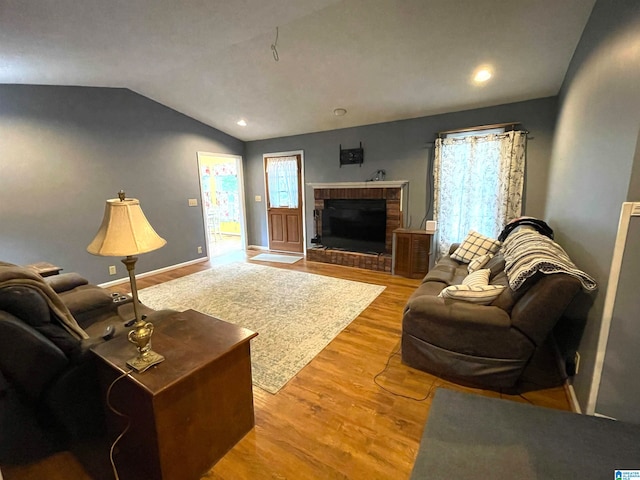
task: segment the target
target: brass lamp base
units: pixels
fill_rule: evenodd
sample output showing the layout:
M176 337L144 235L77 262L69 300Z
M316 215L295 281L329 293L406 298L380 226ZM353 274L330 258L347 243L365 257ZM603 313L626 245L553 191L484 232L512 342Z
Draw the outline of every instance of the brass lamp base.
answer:
M150 321L145 323L142 319L135 324L134 330L129 331L128 340L136 346L139 355L127 361L127 366L135 370L139 373L148 369L148 368L161 362L165 359L163 356L151 350L151 337L153 333L154 327Z
M144 372L149 368L164 361L165 357L151 350L147 352L130 359L126 362L127 366L133 369L138 373Z

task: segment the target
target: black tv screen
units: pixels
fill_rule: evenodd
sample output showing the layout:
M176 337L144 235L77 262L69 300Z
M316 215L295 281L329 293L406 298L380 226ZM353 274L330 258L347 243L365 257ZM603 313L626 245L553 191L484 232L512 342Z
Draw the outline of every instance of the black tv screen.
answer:
M322 213L322 243L325 247L365 253L385 253L386 227L386 201L382 199L332 199L325 201Z

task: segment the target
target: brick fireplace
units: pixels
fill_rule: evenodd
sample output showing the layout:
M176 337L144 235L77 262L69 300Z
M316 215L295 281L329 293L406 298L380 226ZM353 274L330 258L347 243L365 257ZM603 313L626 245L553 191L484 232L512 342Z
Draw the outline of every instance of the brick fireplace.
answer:
M315 247L307 250L307 256L309 260L368 269L379 271L391 272L392 264L392 245L393 231L404 226L404 189L409 181L381 181L377 182L352 182L309 184L314 190L314 208L318 214L315 222L317 235L322 233L322 211L325 205L325 200L334 199L384 199L386 204L386 219L385 252L380 254L364 253L330 249L323 247Z

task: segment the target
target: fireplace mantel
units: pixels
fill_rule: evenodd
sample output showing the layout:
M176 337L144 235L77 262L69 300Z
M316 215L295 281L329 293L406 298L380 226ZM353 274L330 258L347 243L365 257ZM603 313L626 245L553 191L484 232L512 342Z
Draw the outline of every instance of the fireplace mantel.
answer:
M306 183L314 189L332 189L375 188L402 188L408 184L409 180L399 180L397 181L379 181L357 182L345 182L323 183Z

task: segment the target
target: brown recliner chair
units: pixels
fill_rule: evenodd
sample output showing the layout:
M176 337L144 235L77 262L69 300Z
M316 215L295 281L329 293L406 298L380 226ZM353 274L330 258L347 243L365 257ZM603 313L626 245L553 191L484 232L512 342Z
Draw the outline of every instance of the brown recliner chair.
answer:
M112 323L116 328L116 336L126 331L125 322L134 318L132 304L118 297L116 302L110 293L74 273L62 274L43 279L32 271L4 263L0 265L0 463L10 464L31 461L56 451L68 448L71 444L103 433L104 415L104 403L97 379L94 355L89 351L92 346L106 340L100 337L106 326ZM62 301L79 326L89 333L89 338L78 338L63 327L50 299ZM144 313L151 313L150 309L142 306Z

